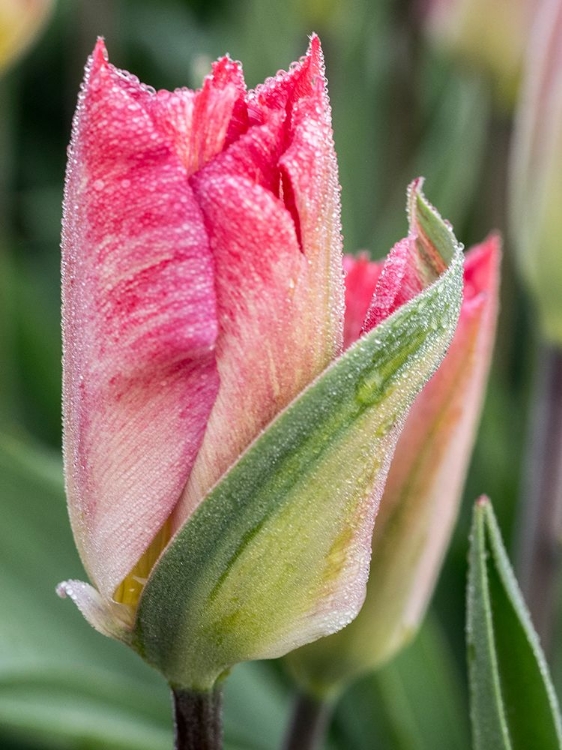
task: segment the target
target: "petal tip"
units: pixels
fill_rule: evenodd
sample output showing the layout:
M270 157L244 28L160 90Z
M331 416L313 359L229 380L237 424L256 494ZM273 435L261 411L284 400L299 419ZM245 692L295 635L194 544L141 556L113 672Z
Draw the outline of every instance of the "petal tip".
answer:
M95 70L100 68L106 65L108 61L108 54L107 49L105 45L104 37L100 36L97 39L92 55L92 68Z

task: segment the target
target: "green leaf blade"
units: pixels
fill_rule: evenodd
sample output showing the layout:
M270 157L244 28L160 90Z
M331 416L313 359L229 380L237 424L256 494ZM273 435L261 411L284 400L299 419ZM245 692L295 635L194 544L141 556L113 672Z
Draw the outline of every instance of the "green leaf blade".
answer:
M502 748L509 750L522 750L533 747L549 750L559 750L562 745L562 733L559 709L544 656L508 560L491 505L486 498L481 498L475 507L471 541L468 595L467 632L471 703L471 714L475 750Z

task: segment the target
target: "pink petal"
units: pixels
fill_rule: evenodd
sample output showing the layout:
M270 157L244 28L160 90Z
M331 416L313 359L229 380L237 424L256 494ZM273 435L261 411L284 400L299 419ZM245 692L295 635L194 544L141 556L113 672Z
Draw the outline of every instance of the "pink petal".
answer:
M464 295L459 322L452 344L441 366L415 401L399 439L386 484L373 540L373 580L368 589L368 600L372 597L374 610L379 606L384 592L396 610L395 635L399 639L418 627L432 592L457 514L480 415L493 346L498 304L500 241L496 235L466 253ZM392 537L392 554L384 553L385 534L389 533L389 523L396 525L396 518L402 518L401 530ZM393 564L400 583L393 580ZM379 556L378 545L383 545Z
M293 98L288 146L280 161L285 203L298 218L296 222L297 232L309 267L308 326L316 329L317 344L310 354L315 360L319 372L341 350L343 333L344 291L342 272L339 180L331 124L331 112L327 95L323 56L318 37L313 34L307 54L300 65L287 75L287 80L293 82Z
M415 236L411 235L395 244L384 263L376 287L374 295L363 325L362 334L370 331L404 304L411 300L424 289L425 285L418 271L418 248Z
M173 92L162 90L154 96L147 98L146 106L161 131L167 135L190 176L222 151L225 145L237 139L247 128L248 122L245 95L246 91L241 66L226 56L213 64L212 72L205 80L203 86L200 90L179 89Z
M180 507L175 513L174 528L179 527L213 484L267 424L283 408L341 351L343 312L343 288L338 185L319 44L314 37L308 54L294 69L248 95L248 109L251 127L223 152L190 179L205 217L213 250L220 330L216 353L221 385L202 448Z
M375 261L370 261L366 252L356 257L349 255L344 256L345 288L344 349L356 341L360 336L367 313L371 304L378 280L382 270L383 262Z
M217 326L211 255L201 213L188 182L185 168L146 110L147 90L108 64L100 41L90 63L74 125L66 189L63 240L65 466L70 515L82 559L94 583L107 598L141 556L176 504L197 454L218 387L214 354Z

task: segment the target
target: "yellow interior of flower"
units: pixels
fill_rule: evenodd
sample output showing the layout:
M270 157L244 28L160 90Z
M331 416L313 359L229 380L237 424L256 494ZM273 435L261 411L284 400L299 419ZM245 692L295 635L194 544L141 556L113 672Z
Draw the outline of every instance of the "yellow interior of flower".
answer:
M151 571L154 565L170 539L170 523L168 519L162 527L150 545L135 566L115 590L113 598L116 602L128 605L134 608L136 608L144 587Z

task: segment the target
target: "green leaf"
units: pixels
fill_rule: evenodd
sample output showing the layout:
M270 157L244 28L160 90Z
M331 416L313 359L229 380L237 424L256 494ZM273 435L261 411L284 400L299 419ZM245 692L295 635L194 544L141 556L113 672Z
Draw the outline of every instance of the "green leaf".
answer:
M456 326L462 290L462 254L449 228L424 199L418 184L410 196L410 220L417 234L423 273L437 280L362 339L334 363L267 428L211 492L167 548L151 575L139 604L134 646L175 685L204 691L230 666L242 660L277 657L296 647L344 626L356 613L362 599L369 557L375 498L382 489L389 460L407 410L444 355ZM447 268L439 277L434 269Z
M540 645L508 560L490 502L487 498L481 498L475 506L470 547L467 613L467 631L471 702L471 714L475 750L527 750L534 747L543 750L558 750L562 745L562 729L558 704Z

